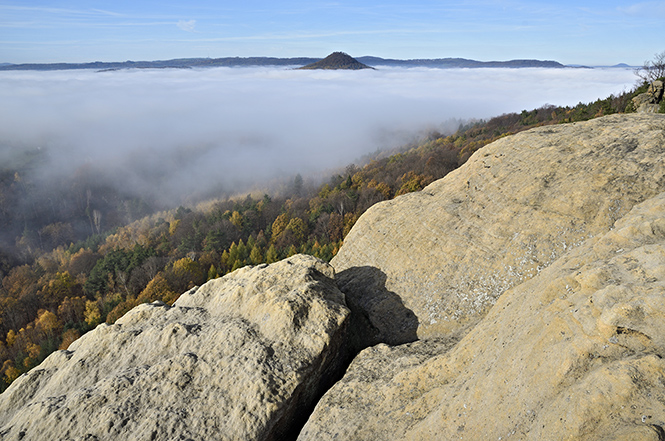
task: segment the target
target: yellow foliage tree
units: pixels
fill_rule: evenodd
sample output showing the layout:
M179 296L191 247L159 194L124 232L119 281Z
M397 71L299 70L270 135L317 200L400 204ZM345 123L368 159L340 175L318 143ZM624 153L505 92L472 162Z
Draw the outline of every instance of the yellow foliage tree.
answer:
M47 337L51 337L59 332L62 326L62 324L58 318L55 314L47 310L39 310L38 313L38 318L36 324Z
M10 347L14 345L16 341L17 338L16 333L13 329L10 329L7 334L6 339L7 346Z
M139 295L137 299L137 303L151 302L156 300L160 300L168 304L172 304L180 295L174 291L164 276L160 273L155 276L146 286L146 287Z
M14 381L21 374L20 370L15 367L11 361L12 360L6 360L4 364L3 363L3 368L6 379L6 383L8 384Z
M185 257L174 262L168 278L171 287L177 291L184 291L200 284L204 283L207 273L203 270L198 262L188 257Z
M101 316L101 312L99 307L99 303L96 301L86 301L86 307L84 315L84 319L89 326L94 327L98 325L101 321L102 317Z
M242 229L244 221L242 214L237 211L233 211L230 218L229 219L230 222L239 229Z
M181 221L179 220L175 220L169 224L169 235L172 236L175 234L178 227Z
M35 365L38 360L41 350L40 346L30 341L26 346L26 353L28 354L23 361L23 365L25 369L29 369Z
M83 319L86 305L86 301L85 297L65 297L65 298L58 308L58 316L65 322L78 322Z
M285 230L289 223L290 219L289 215L286 213L282 213L276 218L272 225L272 236L273 242L276 241L280 234Z
M296 217L291 219L288 224L286 228L292 232L294 236L299 242L303 242L307 236L307 225L303 219Z

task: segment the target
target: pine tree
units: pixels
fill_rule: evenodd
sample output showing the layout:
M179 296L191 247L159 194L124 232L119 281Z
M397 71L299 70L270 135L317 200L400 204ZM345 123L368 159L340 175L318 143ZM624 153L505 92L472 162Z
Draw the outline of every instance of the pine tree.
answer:
M279 259L279 255L274 245L275 244L271 244L266 253L266 256L265 261L270 264L271 263L277 262Z
M258 245L254 245L250 253L249 259L251 264L256 265L257 265L264 262L263 254L262 251Z
M215 265L211 265L208 272L207 279L207 280L211 280L219 277L219 274Z

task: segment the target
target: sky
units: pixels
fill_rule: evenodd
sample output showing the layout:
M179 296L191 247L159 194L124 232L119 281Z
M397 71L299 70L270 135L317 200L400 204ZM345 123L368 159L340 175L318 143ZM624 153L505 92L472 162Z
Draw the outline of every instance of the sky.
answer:
M171 0L66 0L60 1L0 0L0 63L28 63L151 60L198 57L214 58L235 56L324 57L334 51L343 51L357 57L367 55L398 59L459 57L485 61L519 59L555 60L564 64L611 65L622 63L639 66L665 49L665 0L646 1L588 0L455 0L367 0L353 1L287 0L191 0L175 2Z

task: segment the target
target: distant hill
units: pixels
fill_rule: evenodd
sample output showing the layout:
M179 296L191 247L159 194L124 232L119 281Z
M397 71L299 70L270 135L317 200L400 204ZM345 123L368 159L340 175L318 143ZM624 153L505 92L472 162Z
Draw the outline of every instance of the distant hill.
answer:
M301 69L308 69L313 70L317 69L336 70L350 70L373 69L373 68L362 63L347 54L343 52L334 52L322 60L309 64L300 68Z
M565 66L555 61L528 60L492 61L479 61L461 58L421 59L410 59L406 60L390 59L386 59L368 56L358 57L358 61L373 66L415 67L446 68L524 68L535 67L558 68L564 68Z
M70 70L87 69L102 70L175 68L227 67L276 66L308 66L325 60L320 58L301 57L293 58L259 57L227 57L225 58L191 58L153 61L95 62L85 63L41 63L19 64L0 64L0 70ZM460 58L422 59L410 59L404 60L365 56L355 59L341 52L336 52L325 59L332 58L325 63L344 66L344 55L365 68L370 67L388 66L397 67L460 68L527 68L531 67L552 68L562 68L567 67L555 61L529 60L492 61L486 62ZM342 69L355 69L352 67L336 67Z
M176 68L219 67L275 66L302 66L320 60L320 58L309 58L305 57L295 58L251 57L242 58L238 57L214 58L196 58L148 61L103 62L77 63L43 63L15 64L0 66L0 70L76 70L85 69L108 70L129 69L136 68L143 69Z
M612 65L596 65L590 66L586 65L572 64L566 65L566 67L575 68L591 69L598 68L619 68L626 69L630 68L632 69L637 67L639 66L631 66L625 63L618 63L620 64Z

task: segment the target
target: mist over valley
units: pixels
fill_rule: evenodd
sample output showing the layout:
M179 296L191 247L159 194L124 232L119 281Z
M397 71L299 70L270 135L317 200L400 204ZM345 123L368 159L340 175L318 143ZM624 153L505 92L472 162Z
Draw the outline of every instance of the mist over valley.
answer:
M440 69L385 67L364 71L298 70L288 67L221 68L36 71L0 71L0 156L2 188L0 243L6 255L16 256L15 246L22 250L25 261L37 249L49 249L96 234L107 232L158 211L252 192L276 194L285 189L298 174L310 188L321 184L353 162L362 165L362 158L410 144L430 133L453 134L463 123L547 105L571 106L625 91L635 81L631 69L560 69L532 68Z
M242 191L262 181L298 173L305 175L342 166L369 152L396 147L429 129L449 133L457 129L460 120L479 119L549 104L572 105L623 91L635 81L631 70L616 69L421 69L383 68L373 71L302 71L285 68L214 68L187 70L130 70L112 71L0 72L0 153L3 163L14 161L24 152L38 150L45 154L33 171L41 180L70 175L84 165L95 170L97 177L136 195L169 204L179 204L216 193Z

